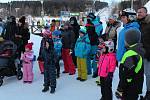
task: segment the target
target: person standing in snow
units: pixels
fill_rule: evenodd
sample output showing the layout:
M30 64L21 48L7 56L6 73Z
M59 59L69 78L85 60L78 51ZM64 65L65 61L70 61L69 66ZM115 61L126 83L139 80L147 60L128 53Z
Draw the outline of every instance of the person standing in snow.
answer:
M101 92L102 96L100 100L113 100L112 97L113 99L112 90L112 84L113 74L115 70L116 66L116 56L114 52L114 45L113 41L109 41L111 40L103 42L105 43L105 45L102 50L102 53L99 58L98 67L98 76L100 76L101 90Z
M76 71L75 68L75 66L73 62L72 57L71 55L74 43L75 36L70 26L70 23L68 22L67 21L64 25L64 30L62 32L62 57L64 64L64 69L63 73L69 73L69 75L74 75Z
M76 66L77 66L77 62L74 50L75 44L78 38L79 38L79 34L80 26L77 21L76 17L71 17L69 21L71 25L73 31L75 35L74 46L72 52L72 56L73 62L75 65Z
M57 78L61 77L60 76L60 65L59 64L61 57L62 44L60 36L61 35L61 31L57 30L55 30L52 34L52 38L54 43L55 57L55 64L57 73L55 74L57 74Z
M144 58L144 71L146 78L146 82L147 90L146 94L144 98L144 100L150 100L150 30L149 32L150 28L150 15L147 14L147 9L144 7L140 7L142 8L138 9L138 15L137 17L140 25L140 29L142 33L142 41L144 48L146 52Z
M117 28L121 26L120 22L117 21L117 15L113 14L115 15L110 16L108 19L109 20L107 24L107 26L105 30L106 37L107 41L108 39L112 39L114 43L114 47L116 52L117 38Z
M51 38L47 38L45 42L45 45L42 51L42 58L44 62L44 90L43 88L42 92L47 92L49 89L50 86L51 88L50 94L51 92L52 94L55 93L56 83L56 70L54 58L54 47L53 40Z
M75 46L75 56L77 57L77 61L78 75L77 80L84 81L88 80L87 79L87 65L86 61L87 59L87 55L90 51L91 46L90 43L86 30L86 28L84 27L80 29L79 34L80 37L78 38L76 43Z
M47 38L52 38L52 34L49 29L48 26L43 27L45 28L43 33L41 33L42 38L43 37L41 41L39 53L38 60L37 58L39 66L39 67L41 74L44 74L44 63L42 57L42 51L44 48L46 42L45 42Z
M144 60L143 62L144 54L144 50L142 44L140 44L141 38L141 32L139 30L133 29L129 29L125 34L125 45L127 49L123 56L119 67L121 68L122 74L121 80L123 81L122 88L123 93L122 98L124 100L138 100L139 94L143 93L142 92L144 79ZM148 100L147 98L146 100Z
M92 66L93 68L93 77L96 72L97 67L97 63L96 63L94 58L95 58L97 48L98 42L98 37L101 36L103 30L102 23L100 23L98 19L94 14L95 13L89 13L87 17L87 25L86 23L87 32L90 42L91 48L90 52L87 57L87 64L88 68L87 66L88 71L88 75L92 74ZM91 65L91 60L93 60L92 64Z
M121 61L123 56L126 51L125 42L124 43L125 39L125 35L126 31L128 31L130 29L134 29L139 30L140 26L139 25L135 20L136 20L136 12L130 9L126 9L124 10L123 10L120 16L121 18L122 23L123 21L123 26L124 28L120 31L118 39L118 44L117 42L118 46L116 54L116 56L118 63ZM119 77L120 79L116 93L117 98L118 97L121 97L122 95L122 87L121 89L122 85L121 87L122 83L122 79L121 81L122 73L120 67L119 68Z
M28 43L25 47L25 51L22 57L23 64L22 62L23 66L23 82L26 83L32 83L33 79L33 70L32 72L33 66L33 61L34 55L33 54L32 47L33 43Z

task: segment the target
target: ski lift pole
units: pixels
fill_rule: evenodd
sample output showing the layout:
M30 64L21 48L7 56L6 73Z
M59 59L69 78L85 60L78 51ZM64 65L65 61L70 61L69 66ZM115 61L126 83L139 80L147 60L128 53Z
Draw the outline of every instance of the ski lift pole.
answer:
M131 0L131 9L133 9L133 6L134 0Z

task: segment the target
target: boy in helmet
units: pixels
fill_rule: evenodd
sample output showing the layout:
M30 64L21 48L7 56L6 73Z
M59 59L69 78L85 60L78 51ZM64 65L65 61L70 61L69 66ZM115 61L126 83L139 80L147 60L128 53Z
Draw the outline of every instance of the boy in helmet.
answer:
M141 44L139 43L141 39L141 35L140 31L133 29L129 29L125 34L125 45L127 49L127 50L124 54L121 61L120 66L122 73L122 78L121 76L123 82L122 87L123 94L122 99L125 100L138 100L139 94L143 93L142 92L144 78L144 74L143 61L144 50Z

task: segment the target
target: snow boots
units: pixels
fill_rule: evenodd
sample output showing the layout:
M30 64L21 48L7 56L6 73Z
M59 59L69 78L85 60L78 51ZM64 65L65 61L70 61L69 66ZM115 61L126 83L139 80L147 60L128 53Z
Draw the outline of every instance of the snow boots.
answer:
M150 91L147 91L145 97L144 96L143 100L150 100Z
M46 85L42 91L43 92L47 92L49 89L48 85L47 87ZM55 88L53 87L51 87L51 91L50 92L51 94L55 93Z
M120 99L121 97L122 99L123 93L123 92L118 89L117 89L116 93L115 91L116 98Z
M47 87L46 85L42 91L43 92L47 92L49 89L48 85Z

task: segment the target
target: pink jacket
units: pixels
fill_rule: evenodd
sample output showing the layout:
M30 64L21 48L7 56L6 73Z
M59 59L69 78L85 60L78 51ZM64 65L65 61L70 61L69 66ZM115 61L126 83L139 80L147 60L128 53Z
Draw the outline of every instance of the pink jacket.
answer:
M98 66L98 75L102 77L107 77L108 73L110 72L114 72L116 67L116 57L115 53L109 53L107 54L102 54L99 59Z
M27 51L29 52L24 52L23 56L22 57L23 63L32 63L33 62L34 54L33 56L33 51Z

